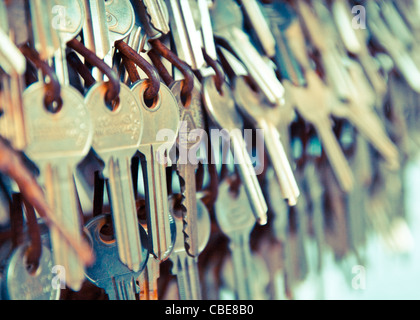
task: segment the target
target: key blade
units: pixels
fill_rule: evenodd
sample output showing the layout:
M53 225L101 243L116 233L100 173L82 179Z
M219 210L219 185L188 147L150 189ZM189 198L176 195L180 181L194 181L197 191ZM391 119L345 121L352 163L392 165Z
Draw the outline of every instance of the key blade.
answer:
M160 32L165 35L170 32L168 12L166 5L163 0L142 0L143 4L150 19L150 21L154 28Z
M138 226L138 221L136 208L132 186L131 169L129 158L115 160L111 158L108 165L109 175L108 184L112 214L114 223L114 228L121 261L130 269L135 272L139 271L142 263L142 248Z
M187 251L190 256L195 257L199 255L198 240L197 217L196 179L195 174L196 165L188 164L183 164L177 163L177 170L178 174L181 179L181 192L183 196L182 204L184 208L183 221L183 230L185 237L185 242Z
M266 55L271 58L274 57L276 52L275 47L275 40L270 28L265 18L262 13L261 9L256 0L241 0L244 9L256 34L258 39L261 44Z
M26 59L20 51L10 39L7 35L4 30L0 29L0 42L2 44L0 48L0 66L7 74L12 75L23 75L26 69Z
M83 28L84 43L86 47L92 51L94 51L99 58L104 59L107 54L111 51L111 45L109 35L105 6L105 2L100 0L84 0L86 16L85 22Z
M47 60L53 57L55 52L59 49L60 44L57 30L50 24L52 20L52 4L51 0L29 0L30 10L32 23L34 42L35 49L38 51L42 60Z

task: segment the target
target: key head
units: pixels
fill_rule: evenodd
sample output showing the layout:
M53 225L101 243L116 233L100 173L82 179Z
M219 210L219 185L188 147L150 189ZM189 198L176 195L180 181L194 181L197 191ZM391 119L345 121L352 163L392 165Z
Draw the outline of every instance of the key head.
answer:
M216 124L222 128L227 129L243 129L243 120L237 111L235 105L235 101L231 90L225 82L222 88L224 94L220 94L216 87L213 78L208 77L203 80L203 95L204 105L208 113L211 118Z
M82 0L71 1L63 0L53 0L52 13L52 27L56 29L62 42L65 43L71 40L77 36L81 32L85 19L85 11L84 6Z
M322 79L313 71L309 71L306 73L307 87L299 87L295 86L285 79L284 84L287 91L289 91L297 109L302 116L308 121L313 123L317 123L321 120L324 120L325 116L329 116L331 111L331 106L334 99L334 96L331 89L325 85Z
M231 189L231 185L228 180L224 180L219 186L218 199L215 205L217 222L223 233L227 235L234 233L247 232L251 232L255 225L255 219L250 206L249 205L249 201L242 185L237 195L233 195Z
M197 79L195 79L194 88L192 91L190 96L184 105L181 97L182 85L182 81L177 81L172 84L171 89L176 98L179 109L180 117L180 125L178 139L177 137L177 142L180 147L190 149L198 147L203 137L205 128L204 116L202 109L200 84ZM195 141L189 141L189 138L192 131L197 134Z
M26 253L30 245L21 245L11 255L4 272L5 277L2 286L3 298L10 300L59 300L60 294L60 288L58 284L57 287L52 286L54 274L51 272L53 265L51 253L48 247L43 246L38 268L32 273L28 270Z
M48 111L44 104L44 83L37 82L33 84L24 91L23 96L24 109L29 141L27 146L25 152L33 161L38 162L48 160L73 159L77 162L81 161L86 155L90 149L93 135L93 129L90 115L83 98L77 90L69 86L65 86L61 87L61 98L63 103L61 108L55 113Z
M204 203L199 199L197 199L197 226L199 239L198 248L199 253L203 252L210 238L211 228L211 222L209 213ZM172 195L169 199L169 206L172 217L176 224L176 239L173 252L175 253L184 252L186 251L184 237L183 228L183 216L182 209L174 207L177 202L176 196Z
M268 105L264 96L262 93L254 91L247 82L245 77L237 77L234 81L233 88L233 92L236 103L241 113L252 123L257 124L259 119L263 119L268 122L276 124L280 122L282 113L281 110L282 107L278 105L273 106Z
M164 143L167 144L174 143L178 132L179 122L179 111L177 101L170 89L165 84L161 83L157 101L156 100L150 108L144 100L144 94L148 87L147 80L141 80L132 87L133 95L135 98L142 111L144 122L147 126L144 129L139 145L153 145L158 146ZM173 141L157 141L157 137L160 130L163 129L173 132Z
M106 14L107 22L109 30L109 36L112 46L116 41L124 39L129 35L134 27L135 17L134 10L129 0L106 0L105 3Z
M117 278L132 277L135 279L142 273L147 264L147 261L149 257L149 252L147 248L147 233L140 224L138 224L139 228L140 237L142 245L141 258L141 263L139 271L135 272L131 270L123 263L119 259L118 247L115 239L106 232L103 231L112 218L109 214L98 216L91 220L85 227L85 235L92 248L96 258L95 263L86 269L85 274L88 280L100 287L104 288L112 278Z
M231 0L217 0L213 2L213 5L210 10L211 17L214 35L221 35L225 31L231 28L236 27L242 29L243 25L243 15L241 10L239 6L235 1Z
M142 136L143 128L143 114L134 96L126 85L120 84L121 88L118 103L114 110L110 110L105 101L105 95L107 91L107 85L104 83L98 83L90 89L85 99L87 105L91 113L94 130L93 141L92 145L95 151L102 157L113 154L115 155L117 150L119 153L126 152L132 156L135 152Z

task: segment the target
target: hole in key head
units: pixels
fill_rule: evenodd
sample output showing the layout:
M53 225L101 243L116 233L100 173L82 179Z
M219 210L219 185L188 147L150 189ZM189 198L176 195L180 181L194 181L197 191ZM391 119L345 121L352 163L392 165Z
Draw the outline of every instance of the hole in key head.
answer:
M111 221L107 221L100 229L99 232L99 236L102 242L109 244L115 243L116 240L115 239L113 226Z
M112 112L115 112L118 108L120 104L120 99L118 96L116 99L109 101L108 102L105 98L105 104L108 109Z

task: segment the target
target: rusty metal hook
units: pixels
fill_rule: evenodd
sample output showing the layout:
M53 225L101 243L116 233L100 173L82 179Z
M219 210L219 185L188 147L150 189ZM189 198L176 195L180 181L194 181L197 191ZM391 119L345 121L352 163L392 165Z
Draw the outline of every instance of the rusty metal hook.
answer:
M107 76L109 80L107 83L107 91L105 97L105 101L109 104L113 104L113 102L118 100L119 95L120 91L120 81L116 72L111 68L103 61L93 52L84 46L81 42L76 39L72 39L71 41L67 42L67 46L74 50L83 56L91 65L96 67Z
M160 78L159 74L155 68L146 60L128 45L124 41L120 40L120 41L115 42L115 46L124 57L131 61L139 67L145 72L148 77L149 86L144 93L145 99L149 100L153 100L157 97L160 90ZM133 66L128 61L128 67L132 70L128 70L129 74L131 73L130 77L133 76Z
M225 77L224 73L217 62L209 56L204 48L202 50L204 58L206 62L215 72L214 80L215 82L215 86L219 93L223 94L223 85L225 81Z
M38 268L40 259L42 254L42 242L40 229L38 224L36 215L34 207L23 197L23 202L25 209L28 227L28 232L30 239L31 244L27 252L27 263L31 268L30 272L35 272Z
M63 104L61 97L61 87L58 79L53 69L44 61L40 57L37 51L36 51L29 46L29 44L22 44L19 48L23 54L36 68L41 70L44 77L48 77L49 81L45 83L45 94L44 103L47 109L52 112L58 112L61 108ZM53 104L56 103L56 106Z
M83 63L75 52L69 52L66 57L68 63L83 79L85 83L85 87L89 88L90 87L94 84L95 84L96 80L95 80L87 66Z
M155 51L174 65L183 74L184 78L182 85L181 93L182 97L186 100L191 94L194 88L194 74L190 67L183 61L179 59L177 55L170 50L158 39L152 39L148 41L152 46Z

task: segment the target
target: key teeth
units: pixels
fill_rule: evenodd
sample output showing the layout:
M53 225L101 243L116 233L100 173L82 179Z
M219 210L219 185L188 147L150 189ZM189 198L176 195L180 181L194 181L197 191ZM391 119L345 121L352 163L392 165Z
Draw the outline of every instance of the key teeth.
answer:
M178 169L178 174L180 181L181 196L182 196L180 204L181 205L182 215L183 226L184 242L187 253L189 253L191 247L190 238L188 231L188 226L189 228L188 222L186 218L188 213L187 210L186 206L184 204L186 198L185 195L185 180L180 171Z
M148 6L146 1L143 1L143 7L144 5L146 15L150 25L156 30L159 32L160 32L165 35L169 33L170 31L169 26L156 26L156 20L155 22L150 12L150 6ZM159 30L162 29L164 30Z

